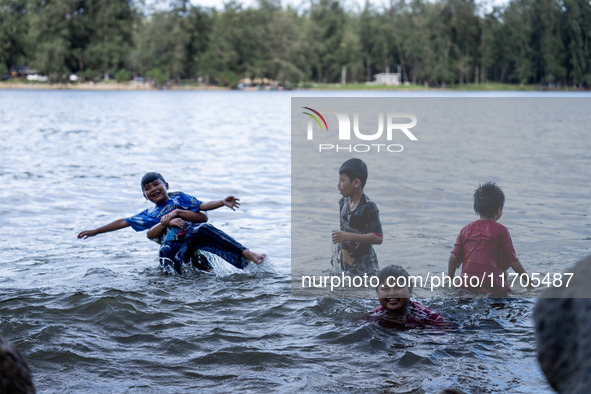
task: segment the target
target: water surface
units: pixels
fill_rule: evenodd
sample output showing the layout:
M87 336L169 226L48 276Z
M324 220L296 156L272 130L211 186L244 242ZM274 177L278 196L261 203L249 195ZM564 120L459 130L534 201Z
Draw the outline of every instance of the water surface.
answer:
M3 185L0 194L0 332L18 346L29 362L39 392L119 392L258 391L357 392L361 390L429 393L452 386L473 392L550 392L536 362L531 299L457 301L440 299L421 300L459 324L447 331L422 330L398 331L368 322L365 315L378 304L371 299L297 298L290 293L290 98L293 94L324 96L328 93L288 92L165 92L0 91L0 179ZM183 277L162 274L155 259L158 246L130 228L84 240L75 239L77 233L136 213L150 206L141 194L139 180L145 171L161 171L173 190L181 190L206 201L236 194L243 204L236 213L224 208L210 213L210 221L252 249L269 254L269 262L240 272L222 264L215 275L188 270ZM517 238L522 256L550 261L561 257L567 265L582 257L581 239L589 239L588 208L581 208L584 195L567 191L583 178L589 145L580 157L572 158L567 151L557 151L555 158L571 165L562 190L553 190L558 200L547 198L530 204L556 204L556 213L574 232L559 234L565 242L542 246L538 240L554 230L545 218L528 217L531 223L510 219L523 235ZM451 225L445 234L436 235L428 223L430 200L446 195L438 189L426 194L427 186L402 179L398 189L400 242L418 232L439 245L444 260L457 229ZM526 177L544 176L538 167L528 166ZM472 219L468 199L465 214L457 223ZM537 224L536 232L527 233L528 224ZM417 166L418 178L429 176ZM351 91L350 95L374 95Z

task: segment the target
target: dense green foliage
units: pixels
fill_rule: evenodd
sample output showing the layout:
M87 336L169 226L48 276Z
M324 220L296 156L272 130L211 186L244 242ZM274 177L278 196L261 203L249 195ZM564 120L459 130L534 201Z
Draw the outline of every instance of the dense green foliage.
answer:
M348 10L337 0L314 0L297 9L282 6L280 0L259 0L257 7L245 8L237 1L230 1L220 10L193 6L188 0L173 0L166 9L147 10L143 2L130 0L0 0L0 72L27 67L49 75L52 81L65 80L72 72L87 80L116 78L123 82L135 75L151 77L160 85L166 81L197 80L232 86L241 78L270 78L284 83L321 82L341 82L345 69L347 83L361 83L373 80L373 74L400 69L403 81L433 85L494 82L528 84L559 84L582 87L591 86L591 6L589 0L511 0L506 7L489 9L479 5L473 0L392 0L388 7L374 8L368 2L362 10Z

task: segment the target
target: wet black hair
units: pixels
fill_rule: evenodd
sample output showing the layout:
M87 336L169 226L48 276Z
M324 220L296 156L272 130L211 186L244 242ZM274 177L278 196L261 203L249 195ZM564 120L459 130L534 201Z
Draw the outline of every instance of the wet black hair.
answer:
M475 191L473 196L474 202L474 211L481 216L490 217L494 216L500 208L504 207L505 197L503 191L494 182L488 181L484 183L481 183Z
M367 165L362 160L357 158L353 158L346 161L342 164L339 170L339 174L344 174L348 176L351 182L358 178L361 182L361 187L364 188L368 177L368 172Z
M160 180L165 184L166 182L161 174L160 174L156 172L148 172L142 177L141 184L142 193L144 193L144 186L147 184L152 182L156 180Z
M401 276L405 278L405 283L407 283L409 288L412 289L412 286L410 286L409 275L405 269L398 265L390 265L385 267L379 272L378 277L380 285L387 283L389 277L397 278Z

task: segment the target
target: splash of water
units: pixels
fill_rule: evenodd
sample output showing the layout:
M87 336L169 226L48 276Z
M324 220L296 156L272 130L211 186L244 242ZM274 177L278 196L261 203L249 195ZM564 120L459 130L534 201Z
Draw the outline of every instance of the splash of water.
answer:
M277 273L276 269L270 258L266 257L263 263L257 265L251 262L243 269L239 269L231 265L217 255L207 252L201 251L206 258L212 268L212 272L219 277L225 277L236 274L243 273L254 275L261 273ZM189 264L182 264L180 274L174 269L174 261L168 258L156 258L155 261L159 262L162 272L167 275L188 275L196 271L202 271Z

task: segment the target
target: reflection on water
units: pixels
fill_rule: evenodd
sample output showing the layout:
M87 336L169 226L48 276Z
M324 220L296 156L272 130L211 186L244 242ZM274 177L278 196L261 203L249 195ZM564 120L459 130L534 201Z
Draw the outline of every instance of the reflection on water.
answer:
M18 346L30 363L39 392L168 392L249 390L264 391L360 391L433 392L448 386L475 392L550 392L536 364L531 300L420 300L459 324L447 332L420 329L397 331L366 321L366 313L378 305L374 299L296 298L290 294L290 93L206 92L118 92L0 91L0 157L0 262L0 304L1 332ZM183 277L162 274L155 259L158 249L144 235L128 229L77 241L77 232L140 212L150 205L142 197L138 181L146 171L161 171L173 190L181 190L206 201L236 194L243 204L237 212L221 209L211 212L210 221L252 249L267 253L271 260L262 268L250 267L244 271L218 268L218 275L188 270ZM456 227L446 226L447 234L435 234L426 223L432 212L429 200L448 198L446 191L431 189L408 178L396 185L396 212L397 242L422 235L439 246L438 253L446 256ZM570 194L554 190L555 195L565 195L554 214L573 225L572 232L559 234L566 241L547 248L538 242L553 231L549 218L532 218L520 223L520 251L530 259L564 258L570 263L579 246L576 240L590 230L579 222L581 212L564 216L583 199L581 192ZM566 151L553 157L566 167L570 162ZM530 198L528 205L535 212L539 204L553 203ZM565 178L565 189L582 175ZM535 168L525 176L542 176L542 169ZM325 204L332 210L338 198L334 198ZM322 256L318 264L330 264ZM515 210L506 216L519 217ZM560 171L551 165L546 171Z

